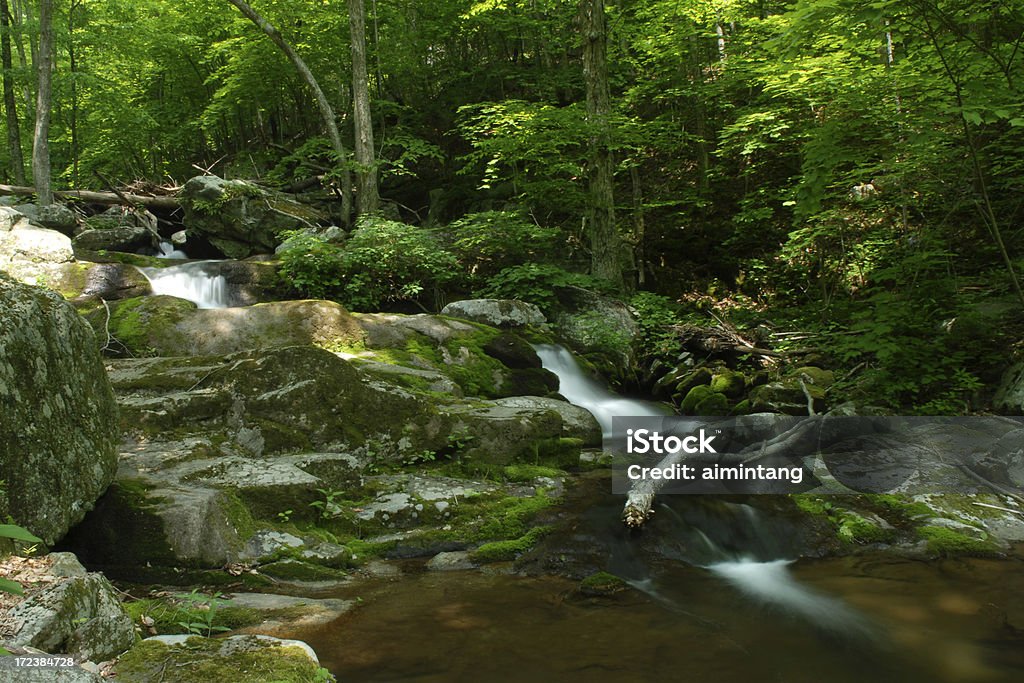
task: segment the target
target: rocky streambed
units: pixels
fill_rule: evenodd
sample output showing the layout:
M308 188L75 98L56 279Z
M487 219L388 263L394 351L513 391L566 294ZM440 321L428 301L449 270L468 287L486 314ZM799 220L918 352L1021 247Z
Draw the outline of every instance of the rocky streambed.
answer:
M521 302L460 302L441 315L353 314L328 301L276 301L208 310L173 296L149 296L145 278L130 265L77 262L61 240L5 213L18 245L43 237L54 260L17 258L19 277L44 281L77 300L92 330L58 297L2 279L0 397L23 412L5 412L3 511L44 530L61 551L30 561L10 557L4 573L25 583L27 598L8 600L2 640L16 652L68 652L92 661L120 661L75 672L83 681L116 671L120 680L181 680L182 662L204 662L202 675L217 681L245 669L252 680L318 680L320 663L294 639L311 642L322 663L345 680L372 680L522 680L524 676L578 680L696 676L735 681L768 670L792 680L839 680L850 663L869 656L882 680L1004 680L1020 663L1021 605L1014 597L1024 516L1014 496L823 496L665 499L645 532L630 536L619 521L622 499L612 496L601 452L601 428L590 412L562 400L559 378L544 367L532 344L556 341L540 313ZM730 411L740 396L724 371L666 380L682 402L710 399ZM253 303L268 265L218 264L218 273L236 273L236 303ZM793 380L791 409L806 398L807 369ZM26 443L41 457L25 471L19 448ZM942 643L944 659L928 661L928 643ZM929 624L930 640L915 640L913 624ZM67 440L91 431L97 434L88 445ZM568 317L557 326L565 335L577 328ZM765 637L764 620L778 623Z

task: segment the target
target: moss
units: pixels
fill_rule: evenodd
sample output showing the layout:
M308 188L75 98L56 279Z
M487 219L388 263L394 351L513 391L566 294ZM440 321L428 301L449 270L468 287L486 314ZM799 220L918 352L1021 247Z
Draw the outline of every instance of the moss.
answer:
M184 624L196 624L209 623L214 627L222 627L233 630L260 623L264 620L259 612L250 608L224 606L215 603L213 618L208 622L210 615L208 604L200 600L190 600L185 595L176 598L160 599L145 599L128 602L124 606L134 623L139 623L142 617L147 617L154 622L152 628L159 634L184 634L190 631ZM215 601L219 598L209 598Z
M482 520L475 532L468 536L467 540L483 541L500 539L505 540L518 538L527 533L531 521L541 512L555 505L557 501L542 491L531 497L514 497L510 496L487 500L477 499L474 504L460 505L452 524L465 520L468 514L474 520Z
M730 415L746 415L752 413L752 407L751 403L748 399L744 399L736 404L730 411Z
M681 406L681 410L683 414L693 415L698 404L715 393L709 386L703 385L698 385L689 390L682 402Z
M342 571L306 562L290 559L264 564L260 569L261 573L279 580L302 581L338 581L347 578L347 574Z
M862 544L893 541L897 531L878 524L849 509L837 506L819 496L806 494L794 494L790 498L803 513L814 516L823 517L829 521L836 533L837 538L845 544Z
M514 560L520 555L528 551L542 538L551 531L550 527L537 527L516 539L486 543L477 548L470 556L473 561L481 564L488 563Z
M236 532L240 541L244 543L256 533L257 525L249 509L241 500L236 492L222 489L218 502L228 521Z
M912 521L916 519L928 518L933 515L933 511L927 504L907 499L903 497L891 494L865 494L863 498L884 515L893 515L900 521Z
M728 415L730 408L728 399L724 394L715 392L707 395L696 404L694 408L694 414L704 416L709 416Z
M117 680L126 683L147 683L158 680L164 683L222 683L226 681L265 681L277 683L321 683L328 680L320 667L299 648L275 646L255 640L251 648L224 649L224 640L190 638L182 645L170 646L154 641L142 641L120 657L116 666Z
M987 556L997 554L999 550L998 546L989 538L988 534L980 530L981 538L976 538L950 528L925 525L917 529L918 536L927 542L927 547L930 552L940 555L978 555Z
M746 382L743 373L726 368L722 368L712 378L709 386L712 391L723 394L729 398L738 398L743 394Z
M537 465L517 464L502 467L502 472L506 480L514 482L528 482L541 477L554 478L563 477L567 474L564 470L555 468Z
M624 580L619 577L604 571L600 571L590 575L581 581L579 588L581 593L590 596L605 596L620 592L628 588L628 584Z

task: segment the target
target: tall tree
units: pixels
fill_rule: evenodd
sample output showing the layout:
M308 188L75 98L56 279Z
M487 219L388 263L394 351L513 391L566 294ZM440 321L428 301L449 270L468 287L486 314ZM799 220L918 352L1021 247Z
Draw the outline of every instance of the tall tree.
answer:
M49 130L50 124L52 85L53 51L52 0L40 0L39 10L40 33L37 57L37 79L38 83L36 117L33 150L33 179L40 205L50 205L53 201L50 173Z
M368 84L365 32L365 9L364 0L348 0L352 62L352 80L355 140L354 149L357 165L357 213L361 215L375 212L379 205L376 163Z
M589 159L588 170L589 205L588 210L591 247L591 271L594 276L608 281L617 289L622 290L625 286L623 271L623 244L617 229L614 210L613 163L610 135L611 102L607 68L607 29L604 0L581 0L581 9L583 40L583 68L586 91L587 120L589 129Z
M244 0L228 0L267 35L270 39L289 59L302 79L313 92L322 119L341 168L342 195L342 211L346 221L350 218L352 190L351 176L345 163L347 154L338 129L333 109L310 69L275 27L260 15Z
M10 157L10 162L15 182L19 185L25 185L24 163L21 146L21 138L14 86L13 64L10 33L12 24L8 0L0 0L0 60L2 60L3 78L3 97L6 117L8 148Z

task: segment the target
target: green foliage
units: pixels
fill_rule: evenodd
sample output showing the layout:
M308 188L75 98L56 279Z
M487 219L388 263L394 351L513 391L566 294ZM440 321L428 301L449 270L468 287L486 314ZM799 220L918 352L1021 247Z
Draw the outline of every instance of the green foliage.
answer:
M210 596L202 595L197 588L184 597L185 611L191 618L178 622L178 626L184 629L186 633L199 636L210 637L215 632L224 632L232 629L224 625L215 624L218 609L226 602L217 594Z
M525 262L549 259L555 246L558 232L554 229L542 227L523 216L512 212L490 211L489 212L470 214L448 225L453 251L470 275L477 278L486 278L494 275L503 269L521 264Z
M348 242L344 253L342 279L344 283L342 294L343 302L355 310L368 311L379 310L385 303L436 301L443 287L457 278L459 273L455 257L441 246L434 233L427 229L374 217L364 217L359 223Z
M321 237L304 230L282 232L281 237L285 239L284 246L279 255L281 263L278 273L288 285L304 297L318 299L330 298L338 293L341 287L344 269L344 250L342 246L327 241Z
M959 531L945 527L933 526L921 526L917 531L919 536L927 542L928 551L941 555L978 555L987 556L995 554L998 550L997 546L989 539L987 533L979 531L981 538L976 538Z
M547 264L528 263L504 269L488 280L486 285L477 292L482 296L492 298L519 299L536 305L548 315L558 306L557 289L565 287L579 287L599 291L607 291L607 285L601 281L586 275L572 272L558 266Z
M10 524L0 525L0 538L4 538L25 543L42 543L42 540L29 532L25 529L19 526ZM0 578L0 592L4 592L17 595L22 595L24 591L18 582L7 579Z
M552 530L548 527L536 527L516 539L486 543L477 548L471 555L472 561L480 563L489 563L513 560L532 548L537 542Z
M317 492L321 494L322 500L313 501L309 505L319 511L319 515L321 519L326 520L336 517L341 514L342 510L340 501L344 499L344 491L331 489L317 488Z
M678 358L680 347L678 336L671 326L681 324L682 318L679 305L667 297L650 292L637 292L629 301L629 305L633 309L641 334L638 345L649 358L672 362Z

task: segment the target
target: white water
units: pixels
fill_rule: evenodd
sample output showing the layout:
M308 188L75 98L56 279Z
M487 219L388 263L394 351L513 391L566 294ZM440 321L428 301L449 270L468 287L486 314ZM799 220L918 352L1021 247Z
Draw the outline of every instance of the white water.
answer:
M187 259L188 257L184 251L175 249L173 243L162 240L159 244L157 258L166 259Z
M542 362L543 367L559 377L559 391L569 402L586 409L594 415L601 427L605 438L612 433L612 417L663 417L669 414L667 407L656 402L624 398L613 393L603 385L583 372L573 355L561 345L539 344L534 347Z
M230 306L228 289L225 276L218 274L211 274L209 265L215 261L193 261L178 265L161 268L137 268L150 282L154 295L168 295L192 301L198 308L205 309L224 308Z
M816 626L835 633L870 639L874 638L873 630L867 620L840 601L812 590L798 583L787 569L793 560L777 559L758 561L729 552L715 544L702 530L690 527L689 532L696 531L696 538L704 548L704 555L714 559L705 567L757 603L807 620ZM617 396L585 373L568 350L558 345L535 345L544 367L557 375L560 381L559 392L572 403L585 408L595 416L607 438L612 429L612 418L616 416L663 416L668 413L663 405L648 401L629 399ZM737 514L734 524L752 528L759 535L770 534L771 530L764 528L758 511L747 505L729 507ZM628 581L632 586L661 602L668 600L657 590L654 579L649 577ZM670 532L680 532L681 517L670 508L676 523L667 525Z

